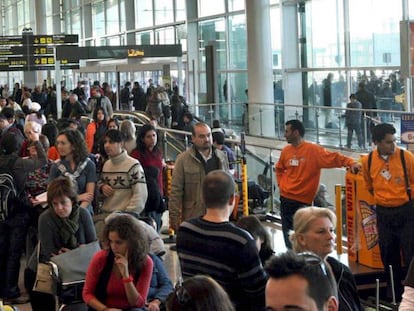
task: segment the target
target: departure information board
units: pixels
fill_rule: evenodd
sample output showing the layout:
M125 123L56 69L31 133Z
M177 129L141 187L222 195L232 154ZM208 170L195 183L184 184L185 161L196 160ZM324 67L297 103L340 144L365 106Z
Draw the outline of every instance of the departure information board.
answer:
M48 70L54 70L55 66L55 48L58 46L78 47L78 35L42 35L24 34L20 36L0 36L0 71L25 71ZM79 69L79 60L73 59L62 59L60 69Z

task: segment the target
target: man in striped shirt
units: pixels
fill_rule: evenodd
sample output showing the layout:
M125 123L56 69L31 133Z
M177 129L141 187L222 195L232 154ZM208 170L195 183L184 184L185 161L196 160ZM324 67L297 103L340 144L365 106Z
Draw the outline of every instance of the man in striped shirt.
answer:
M209 275L224 287L235 305L237 311L242 310L264 310L264 293L267 277L262 266L255 241L249 233L229 222L229 218L234 206L235 198L235 191L234 182L230 174L221 170L215 170L206 175L202 188L202 198L206 207L206 215L191 219L182 223L177 234L177 249L182 271L184 278L200 274Z

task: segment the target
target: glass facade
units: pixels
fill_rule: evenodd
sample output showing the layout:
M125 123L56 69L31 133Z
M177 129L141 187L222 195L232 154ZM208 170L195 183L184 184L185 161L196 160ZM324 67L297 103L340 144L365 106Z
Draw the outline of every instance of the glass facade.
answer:
M182 60L182 83L185 94L195 94L189 104L207 104L206 61L205 46L214 45L217 70L216 88L218 101L223 104L219 111L223 112L223 118L238 121L242 114L241 103L246 101L245 91L248 87L248 70L247 57L248 49L245 8L245 0L215 0L213 6L211 0L72 0L65 1L41 0L0 0L0 4L4 13L1 18L1 35L19 35L24 27L31 27L36 33L36 14L41 14L36 8L40 3L45 10L39 18L44 19L44 28L48 34L59 33L79 33L81 46L96 45L151 44L182 44L184 54ZM282 5L280 0L253 0L270 11L270 38L274 84L274 102L283 103L289 92L298 92L285 87L292 76L300 72L301 94L304 105L322 105L321 88L324 80L331 74L335 97L334 106L339 108L344 106L350 93L356 91L360 80L385 81L396 71L400 65L400 43L399 24L403 17L414 18L414 0L319 0L305 1L303 6L291 1ZM0 81L23 80L23 72L1 72ZM151 70L144 73L133 73L123 74L126 78L135 76L148 80ZM296 51L283 53L283 48L291 41L295 42ZM173 79L178 79L178 65L171 68ZM104 73L105 78L112 79L112 73ZM154 79L161 74L154 69ZM226 92L222 89L226 81L228 86ZM188 74L194 75L190 84ZM195 67L191 62L195 59Z

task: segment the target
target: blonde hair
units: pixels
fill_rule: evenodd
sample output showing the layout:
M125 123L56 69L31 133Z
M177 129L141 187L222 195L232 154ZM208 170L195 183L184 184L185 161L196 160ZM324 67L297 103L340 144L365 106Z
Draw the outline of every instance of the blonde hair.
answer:
M42 126L38 123L34 121L27 121L24 126L24 131L26 134L26 131L33 131L35 133L41 133L41 130Z
M307 251L302 248L298 241L297 234L304 234L308 232L310 228L310 224L316 219L321 218L328 218L335 227L337 222L336 216L330 209L312 206L301 208L294 214L293 221L293 231L290 232L289 238L292 243L293 250L297 252Z

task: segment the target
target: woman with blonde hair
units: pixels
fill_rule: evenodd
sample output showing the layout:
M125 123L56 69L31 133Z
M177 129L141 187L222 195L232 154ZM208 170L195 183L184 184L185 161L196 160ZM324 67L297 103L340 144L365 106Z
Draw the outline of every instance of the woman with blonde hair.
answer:
M134 123L130 120L123 120L121 124L119 129L123 134L125 139L124 144L124 148L127 152L129 156L136 147L136 128Z
M327 256L334 250L335 236L334 229L337 221L336 216L330 209L310 206L298 210L295 214L293 220L293 226L294 230L291 232L290 237L294 251L299 253L309 251L314 253L323 259L327 265L332 271L338 285L339 311L363 311L357 291L355 280L349 268L333 257Z

